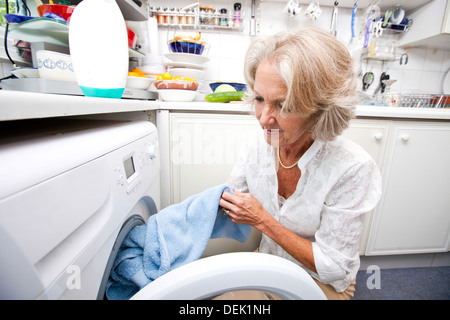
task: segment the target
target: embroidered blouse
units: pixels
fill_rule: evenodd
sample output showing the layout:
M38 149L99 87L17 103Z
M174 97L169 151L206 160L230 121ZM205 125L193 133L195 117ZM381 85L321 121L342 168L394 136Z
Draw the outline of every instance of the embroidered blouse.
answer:
M266 143L262 131L258 133L248 139L241 152L227 182L230 186L241 192L250 192L258 199L266 210L280 223L298 235L312 242L316 273L305 267L280 247L275 241L263 234L259 251L280 256L299 264L313 277L326 284L330 284L339 292L344 291L355 278L360 265L358 249L365 215L375 207L381 196L381 177L378 167L369 154L357 144L341 136L330 142L316 140L304 154L298 163L301 174L295 192L286 200L278 194L278 185L277 174L278 164L276 148Z

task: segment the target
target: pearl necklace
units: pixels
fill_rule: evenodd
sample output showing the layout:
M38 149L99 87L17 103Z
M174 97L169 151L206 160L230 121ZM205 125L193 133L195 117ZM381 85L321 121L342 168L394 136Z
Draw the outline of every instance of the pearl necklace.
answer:
M289 166L285 166L282 162L280 156L280 148L278 148L277 151L278 155L278 159L281 166L285 169L290 169L296 166L298 163L300 159L300 157L293 165Z

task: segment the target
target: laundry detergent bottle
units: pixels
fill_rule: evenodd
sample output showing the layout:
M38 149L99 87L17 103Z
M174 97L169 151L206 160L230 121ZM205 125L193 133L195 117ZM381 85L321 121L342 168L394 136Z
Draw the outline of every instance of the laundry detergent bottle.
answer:
M127 81L128 67L129 62L127 32L125 21L121 12L115 0L84 0L75 7L69 23L69 45L72 64L77 81L82 91L85 96L111 98L121 98Z

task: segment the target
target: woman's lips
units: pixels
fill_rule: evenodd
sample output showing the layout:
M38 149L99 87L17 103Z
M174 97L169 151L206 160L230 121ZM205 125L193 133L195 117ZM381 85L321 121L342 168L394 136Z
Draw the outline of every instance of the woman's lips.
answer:
M264 132L268 135L272 135L279 134L280 132L280 130L278 129L264 129Z

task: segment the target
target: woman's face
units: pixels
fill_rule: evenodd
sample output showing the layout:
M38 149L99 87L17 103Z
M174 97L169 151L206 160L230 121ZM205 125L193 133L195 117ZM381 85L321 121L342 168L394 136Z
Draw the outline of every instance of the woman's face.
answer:
M284 82L278 73L275 66L268 62L262 62L258 67L256 73L254 86L255 100L255 108L256 116L261 126L264 130L265 137L268 144L278 147L284 147L297 144L306 139L311 139L306 127L307 119L299 117L291 117L281 116L281 108L285 100L287 92L287 88Z

